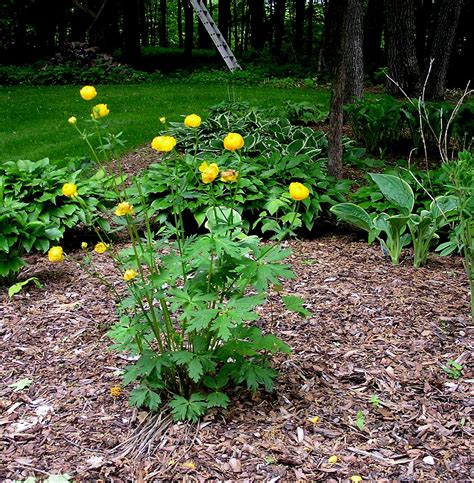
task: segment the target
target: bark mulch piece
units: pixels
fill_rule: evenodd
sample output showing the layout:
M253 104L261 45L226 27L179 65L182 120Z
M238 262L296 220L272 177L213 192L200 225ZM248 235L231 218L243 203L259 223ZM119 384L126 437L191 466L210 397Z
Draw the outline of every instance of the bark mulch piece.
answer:
M316 240L289 242L294 251L290 261L298 278L284 285L283 293L302 295L312 315L305 320L283 309L280 293L273 293L258 324L282 337L294 350L290 357L277 357L275 364L280 373L274 393L257 392L254 396L240 388L233 389L230 410L209 413L198 428L185 424L168 424L166 431L135 461L130 454L119 455L111 449L127 441L140 425L162 423L127 405L127 390L119 397L111 397L110 388L120 383L119 371L129 362L126 356L109 350L110 342L104 333L116 319L111 293L72 262L51 265L41 257L30 256L27 277L37 276L44 284L42 289L31 287L9 301L5 289L0 290L0 410L0 477L3 481L50 474L68 474L81 479L106 478L153 480L164 478L264 480L339 480L358 474L367 480L467 480L472 478L469 450L472 376L469 295L461 259L431 256L428 267L415 270L408 259L393 268L378 248L349 236L323 237ZM121 287L120 277L107 255L93 255L103 275ZM449 360L458 360L463 366L462 378L451 380L443 370ZM32 379L31 386L16 392L9 385L25 378ZM334 465L327 461L332 454L339 458ZM376 394L379 405L368 402Z

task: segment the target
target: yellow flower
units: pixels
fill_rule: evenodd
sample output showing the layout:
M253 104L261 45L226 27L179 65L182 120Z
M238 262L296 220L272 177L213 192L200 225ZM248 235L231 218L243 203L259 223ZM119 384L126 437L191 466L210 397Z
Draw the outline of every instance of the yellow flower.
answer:
M240 134L236 133L228 133L228 134L224 139L224 147L225 149L233 152L240 149L244 146L244 140L242 136Z
M77 122L77 118L75 116L71 116L68 120L68 123L72 125L75 125Z
M196 464L192 461L188 461L184 463L183 462L182 466L191 470L195 470L196 468Z
M191 114L186 117L184 121L185 126L193 128L196 128L200 126L201 124L201 117L195 114Z
M160 117L159 119L160 123L165 124L166 122L166 117Z
M320 416L315 416L311 418L308 418L308 421L314 424L317 424L318 423L320 418L318 417Z
M122 393L122 388L119 386L114 386L110 388L110 393L112 397L119 397Z
M92 86L84 86L80 91L80 93L81 97L85 100L90 100L94 99L97 95L97 93L96 89Z
M237 171L230 169L232 170L228 170L221 172L221 178L220 176L221 181L226 182L236 182L238 178L239 174Z
M309 189L301 183L297 182L292 182L289 186L289 193L291 198L298 201L308 198L309 194Z
M210 164L206 162L203 162L199 167L199 171L201 172L202 180L205 184L211 183L215 180L219 173L219 168L217 164L216 163L212 163Z
M95 252L99 254L101 254L107 251L109 247L109 245L105 243L101 242L99 242L95 245L94 250Z
M119 216L132 215L134 214L134 209L132 205L130 203L126 202L122 202L120 203L119 203L115 211L115 215Z
M156 150L160 152L168 152L172 150L176 145L176 140L174 137L170 136L159 136L154 138L151 144L151 147Z
M328 458L328 463L331 464L336 464L338 461L338 457L336 455L332 455L332 456Z
M50 262L61 262L65 259L64 258L63 250L61 246L54 246L49 249L48 254L48 258Z
M99 119L108 115L110 111L108 108L107 104L99 104L95 106L94 105L91 116L95 119Z
M354 475L349 478L353 483L358 483L362 481L362 477L358 475Z
M87 249L88 245L88 243L86 242L82 242L81 244L81 248L83 249Z
M124 272L123 277L123 279L127 282L131 280L137 276L137 272L133 269L128 269Z
M65 183L62 187L62 193L64 196L72 198L77 196L77 186L73 183Z

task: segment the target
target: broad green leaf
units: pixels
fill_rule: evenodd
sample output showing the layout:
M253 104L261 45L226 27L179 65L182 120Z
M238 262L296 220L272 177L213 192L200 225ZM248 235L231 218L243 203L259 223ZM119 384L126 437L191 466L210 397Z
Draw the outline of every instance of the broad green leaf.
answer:
M41 288L42 284L41 283L37 277L31 277L26 280L15 284L10 287L9 286L8 293L9 297L11 298L16 294L22 291L23 287L29 283L33 283L36 287Z
M351 203L341 203L331 207L330 210L333 213L340 219L355 226L368 232L372 230L373 226L372 221L368 213L362 208L355 204Z
M369 173L374 182L375 182L387 200L394 204L402 210L404 214L409 214L412 212L414 204L414 197L413 190L407 182L396 176L387 174Z
M170 408L171 406L174 420L189 420L196 423L199 418L207 410L207 400L206 396L200 393L193 393L189 399L176 395L169 403Z
M311 312L304 307L303 304L305 300L297 296L291 295L287 295L282 297L283 303L287 309L305 317L311 315Z
M224 393L218 391L207 394L207 407L209 408L216 407L227 408L230 401L229 397Z

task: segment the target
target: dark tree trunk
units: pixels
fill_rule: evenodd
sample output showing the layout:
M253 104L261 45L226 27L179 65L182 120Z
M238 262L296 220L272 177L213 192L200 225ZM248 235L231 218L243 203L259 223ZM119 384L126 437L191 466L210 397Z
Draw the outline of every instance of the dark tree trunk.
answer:
M140 9L139 0L123 0L123 56L126 63L133 64L139 62L141 56L140 35Z
M309 0L306 12L307 18L307 29L306 48L306 52L308 59L312 59L313 47L313 21L314 9L313 0Z
M162 47L168 47L169 45L168 39L167 18L167 0L160 0L159 7L160 12L159 19L158 27L159 35L159 45Z
M185 0L184 3L185 30L184 47L184 53L186 58L190 59L192 56L193 44L194 28L194 24L193 9L189 1L190 0Z
M252 0L249 5L250 15L250 42L252 48L259 51L263 49L265 41L264 20L264 15L265 9L264 0Z
M433 61L431 72L427 81L425 95L426 99L438 99L442 98L444 93L449 62L458 22L462 6L463 0L441 0L440 3L438 17L430 52L430 57ZM425 70L425 79L428 74L428 67Z
M365 73L371 76L376 70L382 66L382 37L384 21L384 14L383 1L379 0L369 0L367 10L364 21L364 69Z
M276 52L280 52L282 47L283 42L285 22L286 0L275 0L274 21L274 38L273 47Z
M330 44L333 51L333 56L331 60L332 74L332 85L330 109L328 143L328 174L340 178L342 175L342 156L343 152L342 141L343 113L343 103L345 88L346 69L344 65L348 43L346 21L349 0L331 1L329 5L331 9L330 16L332 24L331 29Z
M347 9L344 25L346 43L344 53L344 63L346 71L344 95L343 103L346 104L354 101L354 99L361 99L363 95L363 79L364 75L363 66L363 0L348 0Z
M147 48L150 44L149 31L149 25L146 19L146 0L139 0L139 17L141 45Z
M296 50L300 50L303 44L304 27L305 5L305 0L295 0L295 5L294 28L294 45Z
M228 43L230 43L230 27L231 5L231 0L219 0L218 7L218 27L221 33Z
M420 92L420 73L415 45L414 0L385 0L385 24L386 28L385 43L388 72L389 76L396 81L408 96L418 96ZM386 88L387 93L398 97L402 96L399 88L394 83L387 79Z
M204 26L200 20L198 22L198 42L199 48L204 49L208 49L212 48L212 41ZM207 0L203 0L204 5L207 7Z
M182 12L183 10L183 1L187 1L185 0L177 0L177 19L178 41L178 45L179 49L184 47L183 28Z

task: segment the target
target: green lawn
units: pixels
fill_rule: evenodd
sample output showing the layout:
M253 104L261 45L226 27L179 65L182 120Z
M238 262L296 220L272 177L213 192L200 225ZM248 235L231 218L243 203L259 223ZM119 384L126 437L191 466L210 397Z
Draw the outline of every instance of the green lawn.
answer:
M107 103L110 110L108 120L111 132L124 131L123 138L127 140L127 150L151 141L160 129L159 117L165 116L172 121L180 121L182 115L193 113L205 116L210 106L225 100L247 101L253 106L266 108L282 106L287 99L296 102L305 101L327 104L329 99L329 91L309 89L277 89L270 87L234 86L210 84L167 83L118 86L114 85L97 86L98 96L92 101L83 101L79 95L79 86L23 87L0 87L0 114L2 121L0 129L0 162L19 159L37 160L46 157L57 161L67 156L81 156L87 153L87 147L79 138L77 132L67 123L67 119L73 115L77 117L79 127L82 120L88 118L92 106L98 103Z

